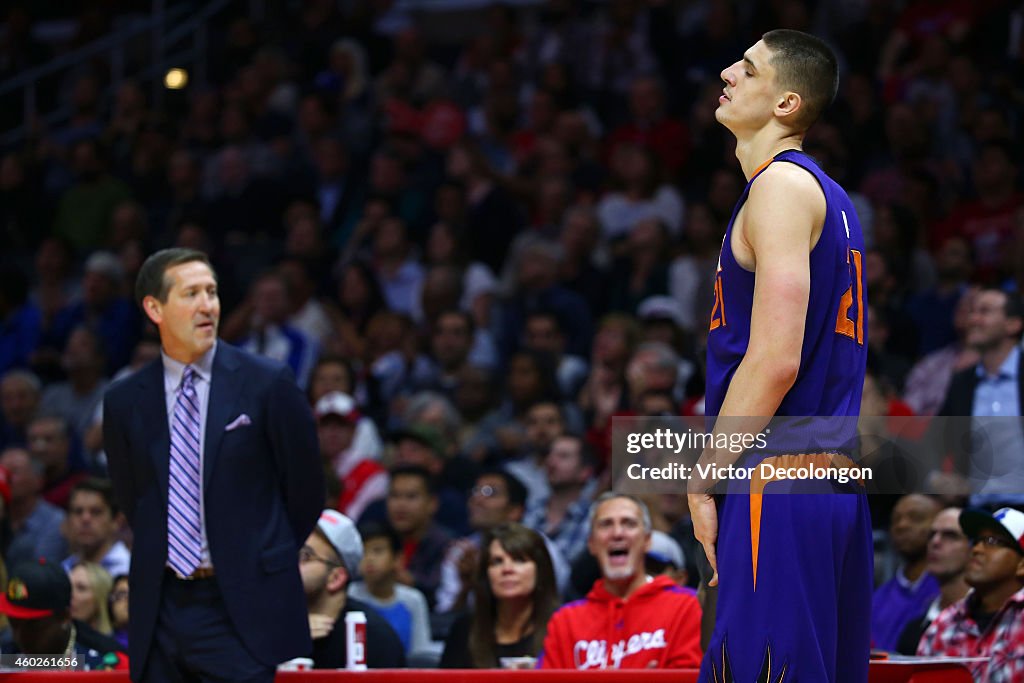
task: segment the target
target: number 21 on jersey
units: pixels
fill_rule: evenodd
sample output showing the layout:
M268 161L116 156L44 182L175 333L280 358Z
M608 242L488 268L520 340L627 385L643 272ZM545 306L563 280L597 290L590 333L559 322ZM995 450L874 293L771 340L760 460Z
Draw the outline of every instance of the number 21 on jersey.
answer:
M721 270L721 256L719 258L714 285L714 302L711 315L709 332L726 325Z
M864 344L864 291L862 275L863 271L863 255L861 251L847 247L847 265L850 270L851 284L841 297L837 318L835 332L853 339L859 346ZM846 212L841 211L847 237L849 240L849 229Z

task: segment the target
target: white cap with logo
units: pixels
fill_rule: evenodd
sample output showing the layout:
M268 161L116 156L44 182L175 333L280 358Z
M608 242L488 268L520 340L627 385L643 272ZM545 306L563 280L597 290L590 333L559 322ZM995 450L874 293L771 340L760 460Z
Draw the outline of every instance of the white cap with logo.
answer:
M962 511L959 518L960 524L968 538L974 539L985 529L998 533L1014 543L1020 552L1024 555L1024 512L1011 508L1002 508L993 513L977 508L969 508Z
M351 579L358 575L359 567L363 554L363 546L361 538L353 522L345 515L335 510L324 509L318 521L317 528L322 532L342 560Z

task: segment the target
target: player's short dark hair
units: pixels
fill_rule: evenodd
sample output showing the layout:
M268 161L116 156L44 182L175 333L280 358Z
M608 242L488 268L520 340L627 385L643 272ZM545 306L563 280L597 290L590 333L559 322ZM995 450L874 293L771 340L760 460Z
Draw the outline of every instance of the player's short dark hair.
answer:
M397 555L400 551L402 546L401 538L391 525L385 522L377 521L368 521L358 525L358 529L364 546L371 540L376 539L384 539L387 543L393 554Z
M119 509L111 482L109 480L97 477L89 477L76 483L71 490L68 499L70 509L70 502L74 499L75 495L81 492L94 493L101 497L110 510L112 518L118 514Z
M171 283L166 276L166 271L173 267L192 262L202 262L210 268L216 279L216 273L207 255L201 251L184 248L171 248L158 251L149 256L140 268L136 281L135 290L136 302L141 306L145 297L152 296L162 303L166 302L171 287Z
M423 481L428 493L433 496L437 494L438 490L438 484L435 477L425 468L418 465L398 465L390 468L390 478L392 482L397 478L403 476L410 476L419 478Z
M772 53L771 63L776 70L778 83L785 89L797 92L803 100L803 115L798 114L796 122L801 128L807 129L835 99L838 89L838 65L834 52L824 41L810 34L790 29L777 29L763 34L762 39Z

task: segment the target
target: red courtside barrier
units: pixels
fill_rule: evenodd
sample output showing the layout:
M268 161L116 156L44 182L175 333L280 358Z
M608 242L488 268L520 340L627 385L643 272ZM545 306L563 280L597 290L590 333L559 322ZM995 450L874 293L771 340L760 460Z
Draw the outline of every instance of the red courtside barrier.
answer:
M594 683L697 683L697 670L570 671L566 670L534 671L478 670L399 670L372 670L360 672L335 671L283 672L277 674L276 683L300 683L307 680L316 683L425 683ZM905 665L881 662L871 662L870 683L972 683L972 678L966 669L957 664L937 664ZM33 683L129 683L128 672L32 672L28 673L0 674L0 680L15 680Z

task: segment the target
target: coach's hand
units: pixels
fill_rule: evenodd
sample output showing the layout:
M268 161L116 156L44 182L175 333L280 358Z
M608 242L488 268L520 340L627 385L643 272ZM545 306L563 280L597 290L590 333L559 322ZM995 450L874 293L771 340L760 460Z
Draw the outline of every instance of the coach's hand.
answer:
M708 583L709 586L718 586L716 547L718 528L717 510L713 496L702 493L690 493L687 498L695 537L702 545L713 572L712 577Z

